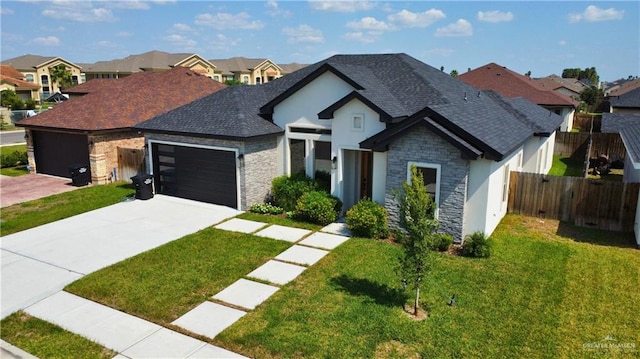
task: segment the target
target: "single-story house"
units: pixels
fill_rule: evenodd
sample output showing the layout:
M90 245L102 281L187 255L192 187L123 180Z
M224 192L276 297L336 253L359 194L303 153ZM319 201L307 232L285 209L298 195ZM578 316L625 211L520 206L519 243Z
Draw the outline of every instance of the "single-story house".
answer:
M568 96L543 86L544 85L527 76L522 75L495 63L490 63L469 71L458 76L459 79L470 85L480 89L493 90L507 97L522 97L547 109L561 116L564 119L558 130L562 132L570 132L573 126L573 121L575 113L575 109L579 106L579 102Z
M90 166L92 183L102 184L114 179L126 179L129 173L144 172L144 136L136 130L132 130L132 126L219 90L227 86L182 67L177 68L164 72L135 74L122 79L103 80L110 81L109 86L101 86L81 97L75 98L56 105L53 109L20 121L16 124L25 128L30 171L63 177L71 177L69 169L73 165ZM129 151L139 153L139 160L130 159ZM119 154L118 148L130 150Z
M609 103L609 112L614 113L640 113L640 87L634 89L617 96L612 96L608 97L606 101Z
M586 84L576 78L563 78L560 76L553 74L546 77L542 78L535 79L535 81L543 87L557 92L576 100L580 100L580 95L584 90L590 88Z
M619 133L625 147L627 154L625 160L623 181L626 182L640 183L640 113L603 113L602 124L602 132L613 133ZM634 229L638 246L640 247L640 192L639 194Z
M8 90L14 91L23 101L26 101L37 97L41 86L32 82L28 82L24 79L24 75L19 71L9 65L0 65L0 92Z
M417 165L425 175L427 187L437 204L441 229L453 235L457 242L474 231L492 232L506 212L509 171L547 172L551 166L555 131L562 121L560 116L522 98L506 98L495 92L479 90L405 54L381 54L377 55L336 55L260 86L232 86L136 125L135 129L144 132L149 149L148 163L154 178L155 192L225 205L245 210L253 204L263 202L269 193L272 178L302 172L313 178L320 170L331 174L331 193L343 200L345 211L365 196L385 205L396 220L397 212L392 192L409 179L410 166Z

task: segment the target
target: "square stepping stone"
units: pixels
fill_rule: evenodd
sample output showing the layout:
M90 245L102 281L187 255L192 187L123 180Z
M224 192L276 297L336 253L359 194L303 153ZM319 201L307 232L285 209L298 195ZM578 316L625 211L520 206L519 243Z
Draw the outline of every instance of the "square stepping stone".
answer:
M187 357L187 358L192 359L209 359L214 358L237 359L249 359L249 358L239 354L230 351L210 344L206 345Z
M240 279L211 298L240 307L249 309L253 309L266 300L280 288L277 287L244 279Z
M312 231L303 229L289 227L278 225L272 225L256 233L254 235L265 237L281 240L289 242L294 243L298 241L305 236L312 232Z
M348 228L347 224L343 222L335 222L323 227L320 231L322 232L336 234L344 236L351 237L352 235L351 231Z
M272 283L282 285L286 284L294 279L304 271L307 268L297 265L271 260L250 273L247 276Z
M195 333L211 338L213 338L226 328L230 326L246 314L246 312L207 301L201 304L174 321L172 324L176 325Z
M215 228L225 230L237 232L248 233L253 233L268 224L259 222L242 219L237 218L233 218L229 220L219 224L215 226Z
M282 261L305 265L309 266L314 264L321 259L330 252L327 251L298 245L294 245L274 258Z
M196 339L177 332L172 331L166 328L162 328L156 332L122 352L121 354L130 358L184 358L200 349L206 345L206 343Z
M330 250L335 248L341 244L349 239L349 237L333 234L326 233L316 232L299 243L300 244L308 246L326 249Z

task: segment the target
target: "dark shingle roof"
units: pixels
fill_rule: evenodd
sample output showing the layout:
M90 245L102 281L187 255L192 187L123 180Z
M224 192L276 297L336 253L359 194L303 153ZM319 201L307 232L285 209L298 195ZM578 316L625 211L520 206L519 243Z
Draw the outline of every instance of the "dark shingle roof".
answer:
M622 139L628 154L633 162L640 164L640 113L603 113L601 131L607 133L619 133Z
M47 111L18 122L19 126L70 130L71 131L98 131L130 128L136 124L147 120L172 109L176 108L226 87L218 82L182 67L177 67L171 70L160 72L143 72L131 75L121 79L112 79L101 83L109 85L71 101L66 101Z
M619 96L610 97L609 101L611 106L615 108L640 108L640 87L635 89L627 92Z
M247 137L277 133L283 130L268 121L276 105L325 72L330 71L352 85L354 89L350 96L360 98L375 106L374 110L381 112L381 118L388 119L392 128L394 123L409 121L420 121L427 117L434 121L431 125L442 133L452 134L449 138L460 140L463 147L474 146L492 159L499 159L514 150L535 134L549 134L562 123L562 118L522 99L507 99L495 93L483 92L405 54L380 54L376 55L337 55L265 84L257 86L235 86L211 95L139 125L136 127L148 131L192 133L203 136ZM330 116L333 109L346 99L342 99L322 112L320 116Z

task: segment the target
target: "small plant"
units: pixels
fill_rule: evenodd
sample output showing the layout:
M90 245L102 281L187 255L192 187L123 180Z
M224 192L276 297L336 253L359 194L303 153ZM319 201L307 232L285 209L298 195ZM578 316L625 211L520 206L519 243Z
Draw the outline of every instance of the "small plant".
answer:
M444 233L438 233L434 235L433 240L431 247L432 250L443 252L447 251L449 248L453 243L453 238L451 235Z
M281 176L272 180L272 193L273 199L276 205L282 208L286 211L292 211L296 210L296 206L300 197L304 194L318 189L317 183L314 180L303 175L295 175L291 176Z
M13 167L21 165L26 164L28 160L26 151L20 151L16 150L7 154L0 155L0 167L4 168L7 167Z
M346 213L346 222L349 229L355 236L371 238L385 238L389 236L389 227L387 219L388 217L386 209L379 204L369 199L365 199L361 200Z
M250 212L261 214L267 214L276 215L281 214L284 212L284 208L278 207L268 203L258 203L260 204L255 204L250 207Z
M462 256L481 258L486 258L490 257L491 251L491 245L489 240L482 231L477 231L472 234L467 236L462 246Z
M331 196L325 192L319 191L312 191L304 194L300 197L296 206L295 217L298 219L324 225L334 222L338 216L338 212L335 211L339 201L335 197Z

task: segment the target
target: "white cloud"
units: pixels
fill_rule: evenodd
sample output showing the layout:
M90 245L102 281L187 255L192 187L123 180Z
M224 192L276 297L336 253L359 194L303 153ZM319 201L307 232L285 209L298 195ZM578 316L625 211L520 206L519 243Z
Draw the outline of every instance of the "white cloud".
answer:
M121 0L117 1L100 1L97 3L102 3L106 6L110 8L122 9L133 10L146 10L150 8L148 1L136 0Z
M265 3L266 12L272 17L277 17L288 18L292 16L294 15L291 11L287 10L280 9L278 4L276 0L270 0Z
M118 46L116 44L112 42L107 40L102 40L104 41L98 41L97 44L99 47L108 48L114 48Z
M372 17L365 17L357 21L352 21L347 23L347 27L352 29L359 30L370 30L383 31L390 30L390 26L383 21L379 21Z
M42 46L56 46L60 45L60 39L54 36L49 36L47 37L38 37L32 40L32 43Z
M180 23L177 23L172 26L171 30L177 32L189 32L194 31L189 25Z
M561 46L563 46L567 44L566 40L560 40L558 44Z
M374 43L379 37L379 33L377 34L372 32L368 32L364 33L364 32L359 31L357 32L350 32L343 35L343 38L350 41L354 41L364 43Z
M131 37L132 35L132 33L124 31L121 31L117 33L116 36L125 38L127 37Z
M55 19L69 21L92 23L97 22L112 22L116 20L111 10L104 8L93 8L91 3L87 2L72 2L60 1L58 2L53 2L51 6L42 11L43 16Z
M374 8L376 4L367 0L363 0L361 1L309 1L309 6L314 10L335 12L350 13L358 11L365 11Z
M455 22L443 27L436 29L436 33L435 36L440 37L450 37L471 36L473 33L473 28L470 22L464 19L460 19Z
M14 11L11 9L4 6L3 6L1 7L0 8L0 14L3 15L10 15L14 14Z
M479 21L486 22L495 23L504 22L508 22L513 21L514 17L512 12L503 12L495 10L496 11L485 11L487 12L479 11L477 14L477 18Z
M196 47L197 43L198 42L194 40L178 34L172 34L167 36L163 39L169 42L174 46L183 47L181 48L191 49Z
M404 9L397 13L388 15L388 21L395 25L402 27L427 27L432 24L439 20L444 19L446 16L443 11L435 9L431 9L420 13L415 13Z
M623 18L624 14L624 10L617 10L613 8L606 9L602 9L594 5L590 5L581 13L574 13L569 15L569 22L574 23L583 21L588 22L594 22L614 20L619 20Z
M319 29L315 29L308 25L304 24L295 28L287 27L282 30L282 33L288 37L288 43L323 43L324 41L323 33Z
M247 12L243 12L236 14L224 13L220 12L213 15L208 13L200 14L196 16L195 23L198 25L209 26L219 30L233 29L250 30L259 30L264 27L264 23L258 20L251 20L251 16Z

